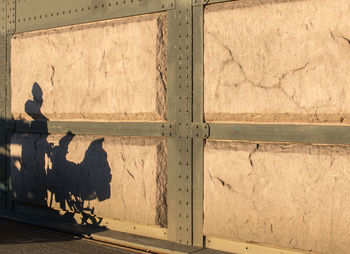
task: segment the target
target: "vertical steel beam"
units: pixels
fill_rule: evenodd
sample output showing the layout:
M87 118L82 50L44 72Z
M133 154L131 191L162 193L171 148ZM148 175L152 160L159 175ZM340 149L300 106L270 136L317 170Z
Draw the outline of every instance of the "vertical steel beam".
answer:
M7 0L0 0L0 207L5 209L6 205L6 152L6 125L5 121L6 115L6 80L7 65L6 61L7 49L6 27L7 17L6 15L7 11Z
M5 95L5 121L6 125L5 150L5 158L6 180L6 208L12 208L12 197L11 174L10 175L11 167L11 161L10 146L12 132L11 134L10 128L8 128L9 122L12 118L11 105L11 38L15 32L16 26L15 27L16 21L16 0L7 0L6 27L6 72Z
M168 85L171 92L169 99L169 121L175 120L177 131L177 137L173 138L169 138L168 146L169 150L168 199L168 225L169 239L184 244L192 245L192 142L191 133L192 111L192 4L190 0L177 0L176 5L176 10L168 12Z
M204 119L204 110L203 80L203 43L203 32L204 28L203 15L204 8L203 5L193 6L193 122L198 123L203 123ZM205 141L202 136L198 137L194 136L193 141L193 244L197 246L204 246L203 231L203 219L204 179L203 172L204 165L203 161L204 157L204 143Z

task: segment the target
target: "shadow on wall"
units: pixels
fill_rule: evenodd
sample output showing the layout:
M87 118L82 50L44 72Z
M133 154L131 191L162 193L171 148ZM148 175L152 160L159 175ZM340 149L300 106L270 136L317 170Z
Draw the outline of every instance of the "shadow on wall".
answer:
M81 163L74 163L66 159L68 148L74 137L71 133L67 133L67 135L63 136L56 145L47 141L48 134L23 135L24 139L17 143L22 147L20 158L11 157L12 181L13 192L17 201L24 203L52 208L54 202L59 204L61 210L66 211L64 217L75 222L73 213L80 213L83 218L80 223L84 225L91 225L99 226L102 220L94 215L94 208L90 206L89 201L95 200L102 201L110 198L110 184L112 177L107 157L107 154L103 148L104 138L93 141L85 152L84 158ZM40 111L43 103L42 90L38 84L34 83L32 90L33 100L28 100L25 104L25 112L35 120L40 120L47 124L48 118Z

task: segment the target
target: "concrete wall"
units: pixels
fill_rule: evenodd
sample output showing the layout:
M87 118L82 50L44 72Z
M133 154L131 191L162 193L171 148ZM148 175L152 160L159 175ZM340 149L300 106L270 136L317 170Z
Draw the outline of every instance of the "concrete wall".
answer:
M262 122L323 123L350 124L350 19L350 9L348 0L247 0L207 6L205 10L204 23L204 55L205 61L204 94L205 120L210 121L231 122L236 121L257 123ZM205 148L205 183L204 234L222 237L331 254L344 254L349 252L350 199L348 194L350 190L350 147L332 146L237 143L226 141L209 141Z
M259 144L210 141L205 148L205 230L206 234L299 249L316 251L317 253L334 254L344 254L348 253L350 238L348 233L350 224L350 173L349 169L350 161L350 147L330 146Z
M15 134L12 139L11 152L12 161L11 169L14 193L18 201L43 206L72 211L91 213L102 217L135 222L145 224L166 226L167 222L166 188L167 180L166 174L167 154L165 141L156 139L146 139L111 137L61 135Z
M35 119L69 121L162 121L166 120L166 61L166 42L167 32L165 13L154 14L125 18L14 35L11 42L12 113L14 118L30 120ZM167 180L166 172L167 156L165 141L161 139L143 139L120 137L107 137L60 135L29 135L15 134L12 139L11 153L12 159L12 182L17 201L41 206L78 212L92 213L102 217L151 225L167 226L166 188Z
M166 16L162 14L153 14L61 28L34 32L15 35L11 41L12 81L12 111L15 118L21 119L43 118L42 114L51 120L166 120ZM37 97L42 97L40 104Z
M204 17L205 77L205 118L209 121L231 121L316 122L350 123L349 115L350 111L350 61L350 18L349 2L345 0L248 0L231 3L212 5L206 8Z

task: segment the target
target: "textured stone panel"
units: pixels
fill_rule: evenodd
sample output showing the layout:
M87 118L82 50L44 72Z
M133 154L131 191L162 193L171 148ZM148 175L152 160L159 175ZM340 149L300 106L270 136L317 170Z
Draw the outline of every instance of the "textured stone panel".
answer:
M14 35L11 42L12 88L12 112L16 119L48 118L52 120L166 120L166 16L162 14L153 14L73 26Z
M204 44L205 72L205 114L206 120L238 121L311 122L350 122L350 18L349 0L247 0L207 6L205 13Z
M211 141L205 146L205 171L204 230L206 234L305 250L312 250L317 253L332 254L344 254L348 253L350 238L348 233L350 226L350 173L349 169L350 161L350 147L332 146L258 144Z
M52 208L98 215L102 217L145 224L166 226L167 221L166 190L167 179L166 174L166 153L165 141L153 139L141 139L131 138L63 135L32 135L15 134L12 139L11 151L12 161L12 182L15 195L18 201L34 205L47 206Z

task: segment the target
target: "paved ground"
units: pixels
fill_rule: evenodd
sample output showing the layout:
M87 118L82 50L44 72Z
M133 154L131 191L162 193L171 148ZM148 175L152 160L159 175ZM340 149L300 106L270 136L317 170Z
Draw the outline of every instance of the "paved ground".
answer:
M0 219L0 253L3 254L71 254L78 254L82 253L86 254L90 253L103 254L130 254L141 253L139 252L133 252L115 247L116 246L101 243L90 240L84 239L66 234L56 232L9 221Z

